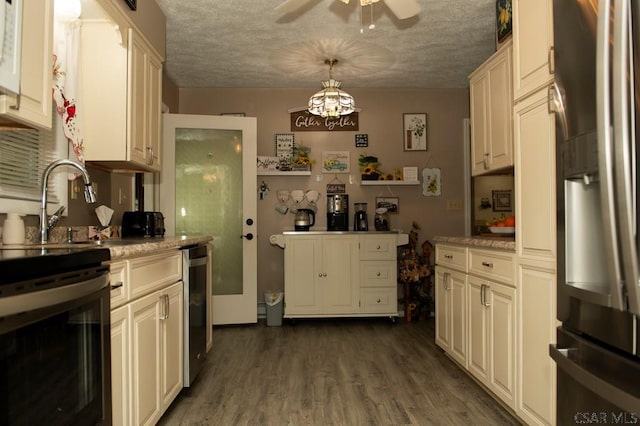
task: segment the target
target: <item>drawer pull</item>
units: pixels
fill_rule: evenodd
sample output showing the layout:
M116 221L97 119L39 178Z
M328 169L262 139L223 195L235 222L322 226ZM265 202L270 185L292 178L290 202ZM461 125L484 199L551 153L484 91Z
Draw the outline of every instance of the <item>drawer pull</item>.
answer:
M483 266L491 268L493 267L493 263L492 262L488 262L484 261L482 263Z
M380 304L378 303L381 303L381 299L379 297L376 302L376 303Z
M453 255L446 254L445 253L444 258L449 259L453 259Z
M378 271L376 274L377 277L380 277L381 275L380 271L379 273Z
M380 250L381 248L380 244L379 246L378 244L376 247L377 250Z
M119 281L111 285L111 290L114 290L123 287L123 282L121 281Z

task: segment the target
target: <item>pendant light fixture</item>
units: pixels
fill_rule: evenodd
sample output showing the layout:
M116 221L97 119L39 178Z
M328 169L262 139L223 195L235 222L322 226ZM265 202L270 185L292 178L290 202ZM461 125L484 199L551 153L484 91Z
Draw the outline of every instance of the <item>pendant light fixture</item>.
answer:
M355 108L355 102L353 97L349 94L340 89L341 82L333 79L332 74L332 69L334 65L338 63L338 59L327 59L323 62L329 66L329 80L322 81L323 89L311 96L309 100L308 110L311 114L326 117L338 117L342 115L347 115L353 112Z

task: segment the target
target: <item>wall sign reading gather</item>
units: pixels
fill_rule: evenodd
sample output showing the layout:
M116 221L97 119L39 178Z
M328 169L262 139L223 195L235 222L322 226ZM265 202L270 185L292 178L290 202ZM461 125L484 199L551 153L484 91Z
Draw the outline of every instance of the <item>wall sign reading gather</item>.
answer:
M348 115L335 118L325 118L310 114L307 110L303 110L290 113L291 121L291 131L349 131L359 131L359 119L358 112L354 112Z

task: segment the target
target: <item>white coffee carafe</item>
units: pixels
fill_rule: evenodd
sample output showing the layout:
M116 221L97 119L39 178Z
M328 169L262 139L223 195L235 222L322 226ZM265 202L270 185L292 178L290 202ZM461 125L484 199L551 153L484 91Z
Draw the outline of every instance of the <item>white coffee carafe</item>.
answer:
M7 217L3 224L3 234L2 238L3 244L24 244L25 240L25 227L23 219L20 217L24 214L14 213L7 213Z

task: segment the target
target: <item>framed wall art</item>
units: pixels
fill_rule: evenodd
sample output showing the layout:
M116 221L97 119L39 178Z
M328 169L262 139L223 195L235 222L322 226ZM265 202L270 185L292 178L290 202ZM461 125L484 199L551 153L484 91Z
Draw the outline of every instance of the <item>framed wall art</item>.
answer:
M350 151L328 151L322 153L322 173L350 173Z
M403 116L403 131L404 151L427 151L427 113L405 113Z
M284 133L280 134L275 134L275 150L276 156L282 160L288 160L292 158L295 144L295 138L293 133Z
M388 213L399 213L399 197L376 197L376 208L386 208Z
M496 0L496 38L498 48L508 37L512 31L512 0Z
M512 211L512 190L492 190L493 206L493 211Z

